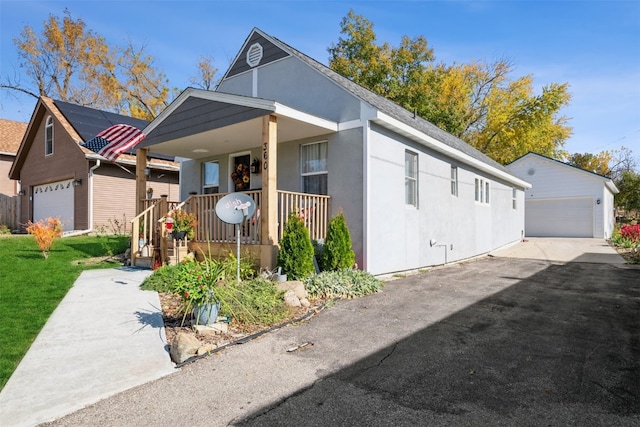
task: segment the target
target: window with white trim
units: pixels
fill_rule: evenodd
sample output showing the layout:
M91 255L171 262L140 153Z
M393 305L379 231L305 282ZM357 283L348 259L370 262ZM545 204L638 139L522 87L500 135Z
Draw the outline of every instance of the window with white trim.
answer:
M481 203L486 204L490 204L490 182L481 178L475 178L475 201Z
M458 168L455 166L451 166L451 195L457 197L458 195Z
M326 195L328 194L328 185L327 154L328 144L326 140L322 142L307 144L301 146L301 169L302 187L304 193Z
M407 150L405 153L405 204L415 206L413 207L418 207L418 154Z
M512 209L516 210L517 208L517 190L516 188L512 188Z
M52 117L48 116L46 120L45 129L45 156L51 155L53 154L54 134L54 126Z
M203 162L203 194L212 194L219 193L219 164L216 160L211 162Z

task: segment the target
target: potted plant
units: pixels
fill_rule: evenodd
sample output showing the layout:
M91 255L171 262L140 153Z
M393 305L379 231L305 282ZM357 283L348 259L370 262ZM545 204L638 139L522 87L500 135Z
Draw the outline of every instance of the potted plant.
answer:
M186 237L190 240L192 240L194 236L194 229L197 222L195 214L189 213L184 210L180 209L171 214L173 221L173 235L174 239L178 240L182 240Z
M152 199L153 197L153 190L154 192L153 188L149 187L147 190L147 199Z
M216 296L216 285L220 282L224 275L224 266L213 262L189 260L181 263L177 277L175 289L178 292L184 303L184 308L183 325L187 314L192 313L196 324L206 325L215 323L220 309L221 302Z

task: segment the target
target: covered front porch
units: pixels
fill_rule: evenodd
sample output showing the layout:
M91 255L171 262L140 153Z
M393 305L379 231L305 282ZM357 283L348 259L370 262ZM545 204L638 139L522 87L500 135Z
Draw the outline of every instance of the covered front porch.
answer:
M293 213L302 219L309 230L311 239L324 239L331 214L330 197L324 194L311 194L301 183L301 173L298 161L279 162L279 145L286 143L324 138L337 131L337 124L284 106L274 101L193 89L187 89L157 118L145 130L147 137L137 149L137 216L132 223L132 264L137 265L155 265L178 261L188 251L215 256L224 256L235 251L239 229L243 256L250 255L257 266L270 269L276 266L278 247L288 216ZM180 200L156 199L145 199L147 155L149 151L174 156L181 160L180 185ZM240 225L225 224L215 214L216 203L224 196L233 192L242 192L250 197L255 205L255 214ZM197 221L192 239L185 242L173 240L166 229L166 214L176 210L183 210L196 215ZM236 164L232 163L232 153L242 153L252 160L250 180L245 178L247 186L235 185L229 176ZM218 177L216 182L207 181L204 170L206 164L216 162ZM288 179L278 179L278 171L284 171ZM287 159L295 158L290 148Z

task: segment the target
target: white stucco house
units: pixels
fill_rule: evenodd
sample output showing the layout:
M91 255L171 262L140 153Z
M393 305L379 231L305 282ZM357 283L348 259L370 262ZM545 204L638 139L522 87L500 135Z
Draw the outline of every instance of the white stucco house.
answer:
M188 88L144 130L148 135L139 147L139 169L144 167L145 149L181 158L181 199L199 218L194 244L206 242L208 247L219 243L221 248L233 241L234 231L220 222L212 213L216 202L226 193L241 191L253 198L260 214L242 226L242 240L264 266L274 266L281 230L291 211L303 217L314 239L323 239L328 219L342 211L349 226L359 268L377 275L422 268L473 257L521 240L524 232L524 191L530 184L467 144L407 110L337 74L327 67L259 29L253 29L214 92Z
M535 153L529 153L507 165L507 169L515 175L531 183L532 187L525 191L525 235L529 237L573 237L610 238L615 225L614 196L619 192L611 179Z

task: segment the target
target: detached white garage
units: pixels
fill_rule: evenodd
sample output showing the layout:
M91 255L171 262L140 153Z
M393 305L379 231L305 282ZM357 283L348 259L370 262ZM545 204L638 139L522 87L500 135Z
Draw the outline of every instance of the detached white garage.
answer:
M532 184L532 188L525 191L525 237L583 237L610 238L614 228L615 220L613 199L618 190L611 179L535 153L530 153L507 165L507 169L516 176Z
M33 189L33 214L34 222L51 217L58 217L62 222L64 231L69 231L74 230L74 192L73 179L35 186Z

